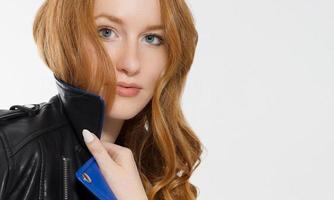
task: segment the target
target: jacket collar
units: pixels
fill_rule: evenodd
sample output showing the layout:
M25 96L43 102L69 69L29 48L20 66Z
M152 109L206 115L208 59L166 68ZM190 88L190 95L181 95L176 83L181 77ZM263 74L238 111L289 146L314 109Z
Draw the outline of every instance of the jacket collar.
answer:
M63 105L65 113L74 129L75 132L79 139L81 143L85 146L82 134L82 129L87 129L94 133L100 139L103 125L104 115L105 103L101 96L92 93L82 89L74 86L58 78L54 75L55 80L60 99Z

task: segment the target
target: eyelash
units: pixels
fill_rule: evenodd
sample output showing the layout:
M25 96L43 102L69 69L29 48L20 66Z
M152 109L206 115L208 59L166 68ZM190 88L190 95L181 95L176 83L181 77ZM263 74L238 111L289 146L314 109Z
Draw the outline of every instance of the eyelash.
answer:
M154 33L149 33L145 35L145 37L149 36L153 36L159 39L160 41L160 43L158 44L152 44L155 46L159 46L163 44L164 44L164 40L162 36ZM114 29L109 27L101 26L103 27L99 27L98 29L98 33L100 33L101 30L105 30L106 29L111 30L115 33Z

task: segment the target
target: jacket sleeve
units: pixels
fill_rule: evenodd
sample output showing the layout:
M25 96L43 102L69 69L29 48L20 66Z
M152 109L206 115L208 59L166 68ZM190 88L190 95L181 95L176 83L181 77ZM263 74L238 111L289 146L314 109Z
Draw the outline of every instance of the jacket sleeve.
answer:
M8 179L9 171L9 165L8 158L7 154L5 141L3 140L3 136L1 133L1 129L0 131L0 200L3 200L8 199L6 195L6 188Z

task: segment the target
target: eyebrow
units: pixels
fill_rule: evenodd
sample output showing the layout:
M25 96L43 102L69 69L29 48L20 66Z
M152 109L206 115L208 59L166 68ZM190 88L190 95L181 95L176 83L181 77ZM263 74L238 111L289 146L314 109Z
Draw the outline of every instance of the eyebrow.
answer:
M98 18L102 17L119 24L124 24L124 21L123 23L122 19L116 17L108 14L103 13L101 14L100 14L94 17L95 21ZM149 25L145 27L145 30L149 31L156 30L163 30L163 26L160 24L156 24L158 25Z

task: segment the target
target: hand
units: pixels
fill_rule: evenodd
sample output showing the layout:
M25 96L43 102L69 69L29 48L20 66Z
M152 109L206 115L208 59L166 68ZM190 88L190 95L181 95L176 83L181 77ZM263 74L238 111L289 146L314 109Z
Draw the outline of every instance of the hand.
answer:
M84 137L85 142L89 150L94 157L100 169L100 170L106 181L118 200L147 200L147 197L137 169L137 167L132 153L130 149L113 143L101 141L93 134L84 128L82 133Z

